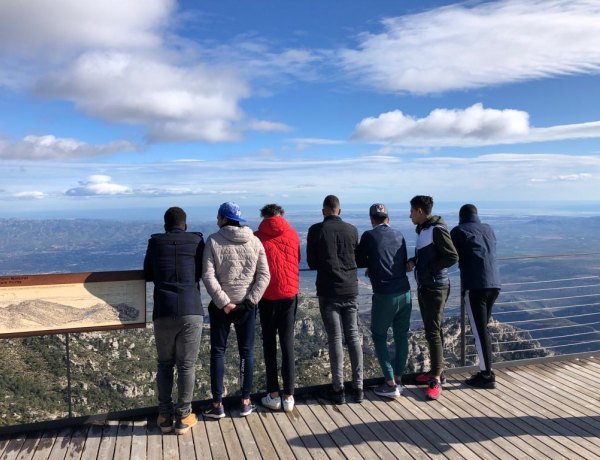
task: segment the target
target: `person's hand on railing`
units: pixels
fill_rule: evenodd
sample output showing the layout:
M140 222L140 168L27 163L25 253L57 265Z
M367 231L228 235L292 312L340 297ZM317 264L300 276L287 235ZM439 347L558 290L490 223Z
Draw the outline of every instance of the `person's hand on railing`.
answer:
M370 274L369 269L366 269L364 275L365 277L369 277L370 279Z
M407 272L411 272L414 268L415 267L415 263L411 260L409 260L406 265L406 270Z

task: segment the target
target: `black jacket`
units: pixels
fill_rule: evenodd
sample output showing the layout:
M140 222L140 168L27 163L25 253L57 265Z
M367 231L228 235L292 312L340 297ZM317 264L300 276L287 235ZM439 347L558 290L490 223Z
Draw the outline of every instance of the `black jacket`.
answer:
M332 297L339 296L354 296L358 295L357 267L355 258L355 254L358 243L358 233L356 228L350 224L343 222L339 216L326 216L323 222L314 225L309 228L307 239L307 262L310 268L317 271L316 285L318 296Z
M461 219L458 226L452 229L451 236L460 258L459 266L460 270L462 290L493 288L497 289L501 288L500 276L496 253L496 237L492 228L487 224L482 223L475 213Z
M415 264L415 278L419 287L433 288L446 286L450 284L447 269L458 261L458 256L453 244L445 222L440 216L431 216L427 221L415 228L418 235L415 250L415 257L411 259Z
M370 230L363 232L357 251L356 260L359 268L368 268L374 293L387 295L404 293L411 289L406 272L407 252L406 243L402 233L393 229L386 224L381 224Z
M204 241L201 233L189 233L180 228L176 228L166 233L152 235L149 241L144 264L144 270L146 281L154 281L154 301L153 320L164 317L172 317L188 315L204 315L200 294L199 282L202 272L202 256L204 248Z

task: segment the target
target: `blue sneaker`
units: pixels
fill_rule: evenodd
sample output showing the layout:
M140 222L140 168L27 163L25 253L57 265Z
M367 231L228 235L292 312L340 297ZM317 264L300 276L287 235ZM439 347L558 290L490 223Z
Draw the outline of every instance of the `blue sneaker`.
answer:
M225 407L221 404L220 406L216 407L212 405L203 410L203 415L206 417L210 418L219 419L225 417L224 408Z
M244 404L243 401L240 407L240 415L241 417L245 417L249 415L256 410L256 405L251 402L248 404Z

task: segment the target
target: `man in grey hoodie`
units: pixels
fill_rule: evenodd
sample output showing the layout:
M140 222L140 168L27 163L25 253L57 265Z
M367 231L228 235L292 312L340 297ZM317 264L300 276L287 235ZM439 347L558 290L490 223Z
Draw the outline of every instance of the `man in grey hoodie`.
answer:
M208 238L203 256L203 281L212 300L209 305L211 346L211 388L213 395L213 405L204 411L205 417L220 418L225 416L222 403L225 351L231 324L233 324L236 332L240 357L240 375L242 398L240 416L248 416L256 407L250 402L254 365L254 348L256 313L256 307L268 285L270 278L266 255L262 244L249 227L240 224L247 221L241 218L241 211L235 203L227 202L220 205L216 222L221 229Z

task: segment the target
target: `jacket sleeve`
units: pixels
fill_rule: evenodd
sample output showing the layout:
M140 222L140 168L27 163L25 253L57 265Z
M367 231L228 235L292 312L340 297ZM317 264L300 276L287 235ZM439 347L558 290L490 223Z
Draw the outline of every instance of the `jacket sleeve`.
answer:
M458 255L453 243L449 232L445 228L435 227L433 230L433 243L442 256L439 259L432 262L429 266L430 272L436 272L454 265L459 260Z
M200 241L197 247L196 252L195 260L196 266L196 282L200 282L199 281L202 276L203 258L203 256L205 245L204 240L202 236L200 236Z
M154 279L151 260L152 256L152 240L149 240L147 249L144 261L144 265L143 269L144 273L144 277L147 282L154 281Z
M314 226L309 228L307 239L307 249L306 247L307 255L307 261L308 265L311 270L316 270L318 267L318 239L319 237L317 229Z
M454 227L450 233L453 244L459 257L459 269L461 264L460 261L460 254L462 254L464 246L465 235L458 227Z
M258 257L254 283L251 290L246 298L250 300L255 305L257 305L261 299L269 284L270 276L266 254L266 253L262 244L259 240L259 255Z
M364 232L361 237L360 242L357 248L356 253L356 262L358 268L367 268L368 264L368 240L369 236L368 232Z
M210 236L204 249L202 265L203 270L202 275L203 282L213 302L217 308L222 309L230 303L230 299L223 290L216 276L215 264L211 238Z

